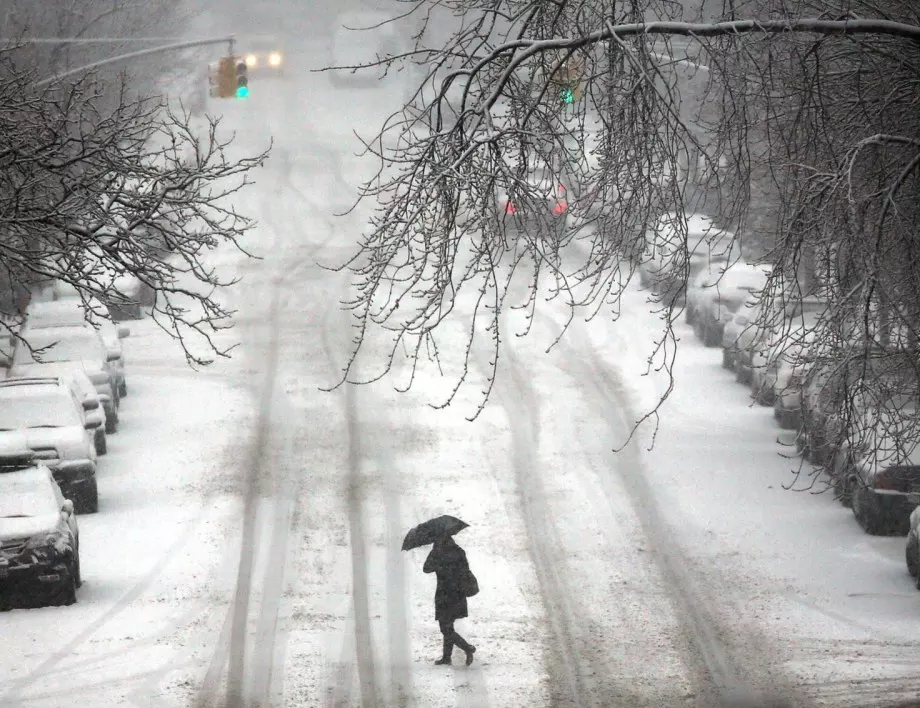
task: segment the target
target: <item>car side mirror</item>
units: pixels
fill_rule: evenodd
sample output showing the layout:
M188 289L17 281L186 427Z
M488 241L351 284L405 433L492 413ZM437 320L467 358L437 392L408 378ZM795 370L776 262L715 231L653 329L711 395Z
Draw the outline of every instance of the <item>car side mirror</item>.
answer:
M88 411L97 410L99 407L99 403L98 399L94 398L92 399L88 399L83 401L83 410Z
M102 421L98 419L90 420L85 421L84 428L87 430L93 430L101 426Z
M74 506L73 501L69 499L65 499L61 507L61 511L68 516L73 514L74 510Z
M130 336L130 330L127 326L121 325L117 329L118 339L122 339L126 338Z
M120 359L122 355L118 352L109 352L107 355L107 361L110 362L116 361Z

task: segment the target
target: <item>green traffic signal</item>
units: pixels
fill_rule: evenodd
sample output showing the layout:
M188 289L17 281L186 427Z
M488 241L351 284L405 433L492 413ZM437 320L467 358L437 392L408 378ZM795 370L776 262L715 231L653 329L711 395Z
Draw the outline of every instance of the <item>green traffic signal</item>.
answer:
M249 94L249 90L247 86L241 86L236 89L236 98L246 98Z
M562 101L566 104L570 104L574 102L575 98L574 91L570 88L564 88L561 95Z

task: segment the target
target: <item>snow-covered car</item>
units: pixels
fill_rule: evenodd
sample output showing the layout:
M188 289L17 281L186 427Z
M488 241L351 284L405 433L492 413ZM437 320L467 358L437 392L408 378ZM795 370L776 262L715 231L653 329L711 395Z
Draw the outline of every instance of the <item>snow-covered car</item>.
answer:
M920 446L916 446L908 452L905 460L895 461L893 455L880 455L882 459L873 459L868 455L854 454L851 459L856 478L850 482L852 491L852 509L856 519L863 530L872 535L906 535L910 528L910 517L917 504L920 493ZM885 443L881 443L881 449L892 449Z
M329 72L330 80L334 86L341 87L370 88L383 86L386 82L381 80L385 67L377 64L386 57L404 54L411 49L408 39L400 34L391 14L375 10L363 10L340 14L332 40L332 67L370 67L361 69L342 69ZM390 76L398 76L400 72L390 71Z
M55 376L65 374L76 368L85 372L99 394L106 413L106 433L111 434L117 433L119 401L117 371L114 363L118 356L108 351L100 333L87 323L83 325L37 329L24 328L20 334L25 341L16 343L9 377L38 376Z
M788 369L803 366L820 316L816 313L805 313L789 321L784 327L772 331L763 342L763 346L753 347L751 361L751 389L754 400L761 405L773 406L777 397L780 380L780 371L785 365Z
M909 519L909 529L905 549L905 556L907 568L910 575L914 580L917 588L920 591L920 505L911 512ZM920 498L915 498L911 501L915 503L920 503Z
M710 217L699 214L682 215L673 211L661 215L655 224L646 232L646 244L638 264L640 284L651 288L662 302L669 303L683 299L687 282L713 263L729 261L735 246L735 235L729 231L717 228ZM681 225L686 222L686 239L683 238Z
M734 352L733 363L737 380L741 383L751 385L753 377L753 361L755 351L769 347L772 340L786 332L794 325L794 320L808 314L824 312L827 306L826 300L814 296L801 297L790 295L771 295L766 299L762 298L758 305L747 314L748 324L733 343Z
M774 403L774 416L780 428L786 430L798 430L802 424L802 398L804 394L804 385L807 375L808 363L811 359L811 353L806 350L798 350L783 356L779 364L774 385L776 393Z
M238 38L239 52L247 67L248 76L255 76L278 77L283 76L285 64L285 54L282 43L277 37L267 36L252 36Z
M51 605L70 605L76 602L76 590L81 584L79 550L79 531L73 503L65 498L48 468L39 462L30 467L0 473L0 610L15 607Z
M101 266L97 266L97 271L91 276L94 281L103 283L108 290L105 303L114 321L134 319L142 319L144 315L143 308L151 306L155 299L155 291L136 276L130 273L119 274ZM80 299L81 295L80 291L72 285L63 281L56 280L51 283L51 292L53 301Z
M837 363L830 361L814 367L806 373L801 400L801 424L796 440L797 451L805 458L818 465L829 466L836 450L836 442L841 427L840 412L846 393L846 373Z
M98 509L98 501L96 472L97 455L90 422L85 420L82 403L69 387L55 383L41 384L23 383L10 379L0 382L0 444L32 450L36 458L49 467L66 497L72 500L79 513L95 513Z
M71 390L82 404L84 421L89 430L93 430L95 447L98 455L103 455L107 453L107 436L105 431L106 423L105 411L98 393L83 370L74 369L56 377L19 377L9 378L5 380L9 385L50 384L65 386Z
M130 330L126 325L113 323L107 306L96 298L89 296L85 306L79 298L69 298L46 302L38 302L30 305L26 314L26 326L31 330L65 326L82 326L88 322L99 332L109 355L116 355L110 362L115 371L119 397L125 397L127 393L124 352L121 340L130 335Z
M707 347L715 347L721 343L725 326L745 304L755 300L765 284L769 275L769 268L743 263L734 263L725 270L723 276L717 281L704 286L695 298L694 329L697 335ZM689 305L691 294L688 290L687 300Z

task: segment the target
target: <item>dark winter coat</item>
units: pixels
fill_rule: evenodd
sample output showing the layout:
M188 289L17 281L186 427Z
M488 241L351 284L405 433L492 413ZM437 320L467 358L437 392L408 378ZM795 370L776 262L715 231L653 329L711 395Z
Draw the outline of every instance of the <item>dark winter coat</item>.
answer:
M454 542L450 536L444 542L435 543L422 568L425 573L437 573L437 586L435 596L435 619L439 621L460 619L468 616L467 600L461 589L464 576L469 569L465 551Z

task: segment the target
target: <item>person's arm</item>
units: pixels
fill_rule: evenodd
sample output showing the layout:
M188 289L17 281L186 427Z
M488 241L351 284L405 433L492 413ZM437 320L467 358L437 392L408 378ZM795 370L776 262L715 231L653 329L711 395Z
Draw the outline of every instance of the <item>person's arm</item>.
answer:
M437 572L441 564L441 556L433 549L429 554L423 566L423 572L428 573Z

